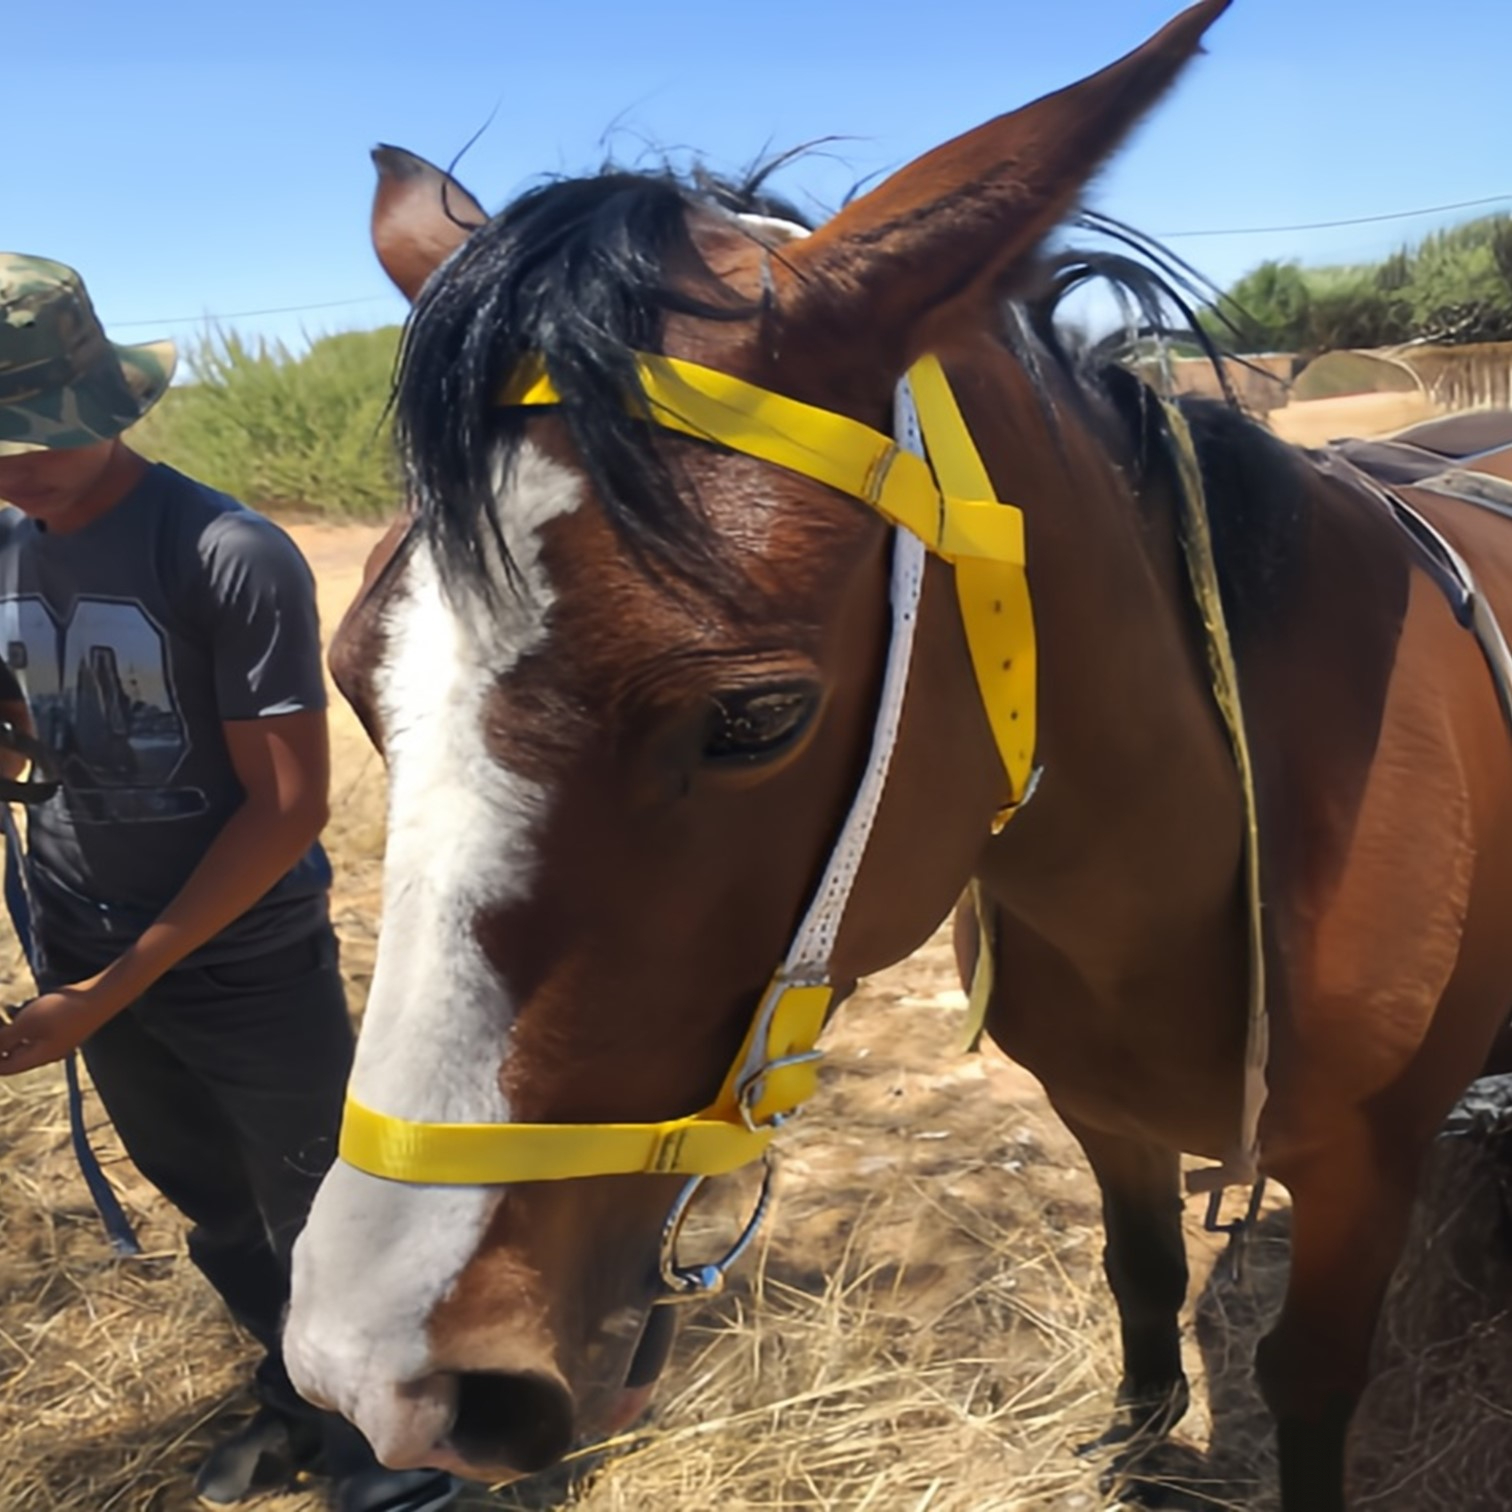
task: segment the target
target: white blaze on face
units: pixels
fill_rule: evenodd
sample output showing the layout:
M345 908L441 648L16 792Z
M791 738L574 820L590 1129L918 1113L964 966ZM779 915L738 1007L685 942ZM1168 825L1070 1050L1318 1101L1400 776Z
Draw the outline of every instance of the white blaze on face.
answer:
M514 1013L508 992L475 938L479 912L530 896L537 828L551 794L500 765L486 747L484 727L488 695L501 677L546 641L553 590L540 561L539 529L581 502L579 479L526 444L520 452L499 511L519 579L486 608L443 593L428 546L415 548L385 609L385 657L375 678L391 788L379 950L350 1088L355 1099L372 1109L413 1121L508 1122L511 1113L499 1083ZM295 1252L293 1297L284 1347L295 1384L353 1417L379 1452L398 1458L424 1446L409 1442L427 1432L423 1402L399 1398L394 1388L432 1371L426 1321L472 1257L501 1194L499 1189L408 1185L375 1178L338 1161L323 1185Z

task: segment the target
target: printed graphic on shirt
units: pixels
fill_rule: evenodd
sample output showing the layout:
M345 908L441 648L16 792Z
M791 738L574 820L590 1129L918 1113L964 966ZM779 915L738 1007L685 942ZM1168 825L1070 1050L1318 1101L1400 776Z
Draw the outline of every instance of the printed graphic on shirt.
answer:
M134 823L186 817L204 812L208 804L202 789L168 785L190 746L173 694L162 632L136 601L81 597L61 623L39 597L6 599L0 606L0 628L6 661L23 689L42 743L53 753L64 782L64 798L76 823Z

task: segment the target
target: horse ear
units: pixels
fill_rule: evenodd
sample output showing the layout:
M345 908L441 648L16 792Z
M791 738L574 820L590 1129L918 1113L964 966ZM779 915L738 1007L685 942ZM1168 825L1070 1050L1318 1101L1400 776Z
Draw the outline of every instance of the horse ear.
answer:
M1091 178L1199 50L1202 36L1230 0L1200 0L1133 52L1099 73L956 138L904 167L814 233L782 251L792 274L783 293L784 310L801 326L812 323L829 337L860 328L898 347L885 355L894 372L901 371L961 316L978 316L1001 282L1073 208Z
M477 228L489 218L475 198L447 173L419 156L400 148L380 144L371 153L378 175L371 217L371 236L379 261L400 291L412 302L432 272Z

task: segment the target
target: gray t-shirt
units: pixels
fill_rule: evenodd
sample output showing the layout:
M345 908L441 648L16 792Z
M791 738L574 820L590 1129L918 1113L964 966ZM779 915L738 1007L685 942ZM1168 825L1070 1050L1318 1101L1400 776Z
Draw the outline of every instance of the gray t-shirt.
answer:
M243 797L220 724L323 708L326 703L312 574L291 540L272 522L166 466L158 465L114 508L76 533L53 535L14 509L0 510L0 654L15 682L0 678L0 699L24 695L41 740L58 765L63 791L29 814L29 853L42 944L103 966L144 931L178 892ZM326 921L329 863L318 844L249 911L190 956L190 963L211 965L248 959L311 934Z

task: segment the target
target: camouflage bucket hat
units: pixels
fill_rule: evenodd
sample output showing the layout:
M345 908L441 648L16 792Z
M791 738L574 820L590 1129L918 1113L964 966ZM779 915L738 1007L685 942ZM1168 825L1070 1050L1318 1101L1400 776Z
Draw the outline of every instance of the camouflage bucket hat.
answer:
M78 274L60 262L14 253L0 253L0 456L42 449L75 448L114 438L144 415L167 389L177 360L171 340L126 347L109 342Z

